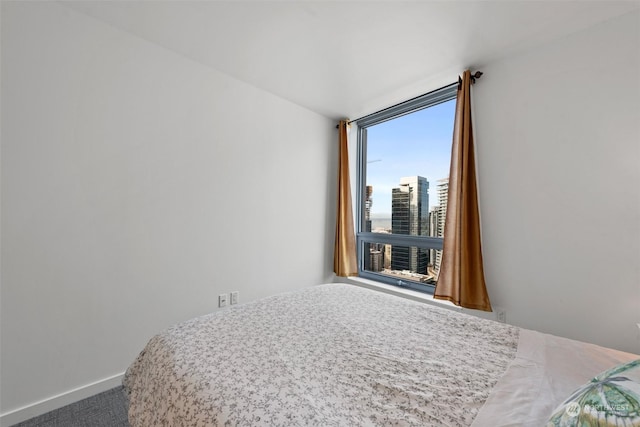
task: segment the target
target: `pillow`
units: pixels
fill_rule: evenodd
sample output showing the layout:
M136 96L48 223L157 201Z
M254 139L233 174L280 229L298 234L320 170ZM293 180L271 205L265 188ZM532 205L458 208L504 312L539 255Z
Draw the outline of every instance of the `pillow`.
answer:
M619 426L640 426L640 359L615 367L600 374L575 392L553 412L546 427Z

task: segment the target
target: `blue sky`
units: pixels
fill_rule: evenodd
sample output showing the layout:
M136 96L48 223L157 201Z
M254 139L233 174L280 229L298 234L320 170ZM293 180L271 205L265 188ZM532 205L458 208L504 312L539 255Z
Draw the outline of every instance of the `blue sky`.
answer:
M401 177L418 175L426 178L429 182L429 206L437 205L437 193L436 186L437 180L448 176L449 172L455 103L455 99L367 128L367 185L373 185L373 194L372 217L391 216L391 191L398 186Z

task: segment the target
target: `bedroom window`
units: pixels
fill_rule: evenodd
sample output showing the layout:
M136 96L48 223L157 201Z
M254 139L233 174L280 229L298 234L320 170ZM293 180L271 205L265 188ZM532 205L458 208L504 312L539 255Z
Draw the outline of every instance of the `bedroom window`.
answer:
M358 158L357 237L359 276L383 282L432 293L439 274L447 198L448 183L457 86L453 84L357 120L358 132Z

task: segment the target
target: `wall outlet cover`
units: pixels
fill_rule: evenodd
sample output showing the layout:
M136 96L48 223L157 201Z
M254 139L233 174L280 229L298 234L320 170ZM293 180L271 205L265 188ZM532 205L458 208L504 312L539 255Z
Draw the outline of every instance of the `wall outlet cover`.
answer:
M496 320L502 323L506 323L506 310L504 309L496 309Z
M227 294L220 294L219 297L218 306L221 307L225 307L227 304Z

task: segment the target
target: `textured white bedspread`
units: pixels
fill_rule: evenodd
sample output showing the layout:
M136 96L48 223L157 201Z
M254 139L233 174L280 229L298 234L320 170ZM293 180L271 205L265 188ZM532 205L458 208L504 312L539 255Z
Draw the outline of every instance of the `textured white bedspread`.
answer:
M211 426L226 425L257 426L346 426L379 425L469 426L516 354L519 328L349 285L330 284L268 298L224 310L179 324L154 337L126 372L124 384L129 396L129 418L132 426Z

